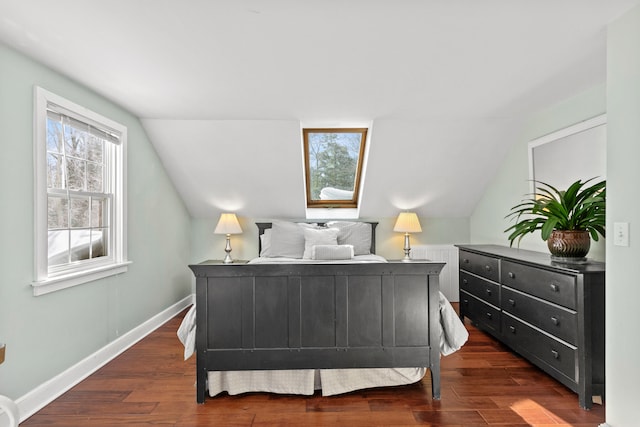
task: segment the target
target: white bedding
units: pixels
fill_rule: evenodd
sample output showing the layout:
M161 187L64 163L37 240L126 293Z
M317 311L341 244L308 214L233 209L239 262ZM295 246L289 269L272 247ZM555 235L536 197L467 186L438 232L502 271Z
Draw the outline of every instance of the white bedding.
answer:
M366 388L403 385L414 383L422 379L426 372L424 366L414 368L371 368L349 369L238 371L208 371L209 396L214 396L224 391L232 395L256 391L273 393L310 395L321 388L323 396L329 396ZM445 356L459 350L468 338L468 333L449 302L440 292L440 353ZM269 258L261 257L250 260L252 264L277 263L343 263L386 262L385 258L372 254L370 255L360 255L348 260L332 261L286 258ZM195 304L184 318L178 330L178 336L184 347L184 359L188 359L195 352Z
M357 255L350 259L338 260L318 260L298 258L278 257L274 258L270 257L258 257L253 259L248 262L250 264L321 264L342 264L365 263L374 263L387 262L386 258L373 254L366 255Z

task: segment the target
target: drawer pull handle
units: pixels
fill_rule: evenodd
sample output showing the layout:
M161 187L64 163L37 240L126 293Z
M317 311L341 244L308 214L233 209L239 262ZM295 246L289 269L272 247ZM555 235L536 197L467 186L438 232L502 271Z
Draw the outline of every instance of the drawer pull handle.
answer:
M508 299L508 301L511 306L515 306L515 300L511 299Z
M514 279L515 277L515 273L511 272L508 272L508 274L509 278Z
M489 297L490 295L491 297L492 293L491 289L486 289L486 293Z
M485 268L485 270L489 272L490 270L491 272L491 267L490 265L486 265Z
M468 280L467 279L463 279L463 284L466 284L464 285L468 284Z
M558 324L559 326L559 322L558 318L555 317L551 317L551 320L553 324L557 326Z
M515 334L516 332L516 327L514 326L509 326L509 329L511 333Z
M468 264L469 263L469 259L465 258L464 260L463 258L463 263Z
M554 283L550 284L550 289L554 292L559 292L559 286L556 284L552 284Z
M492 319L492 313L487 312L486 315L488 319Z
M558 351L554 350L551 351L552 354L555 359L559 359L559 355Z
M469 304L469 300L465 299L464 298L463 302L466 306L467 305Z

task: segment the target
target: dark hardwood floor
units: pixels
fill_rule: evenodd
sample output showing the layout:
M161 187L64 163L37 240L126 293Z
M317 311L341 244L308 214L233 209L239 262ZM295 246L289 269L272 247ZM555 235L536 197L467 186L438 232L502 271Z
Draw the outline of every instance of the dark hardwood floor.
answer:
M21 426L236 426L452 426L597 426L604 421L604 407L596 404L590 412L578 408L577 395L469 324L470 340L460 351L442 359L442 400L432 401L428 375L419 383L407 386L366 390L333 397L280 395L257 393L235 396L222 395L198 405L195 400L195 356L183 362L183 349L176 336L183 312L24 422Z

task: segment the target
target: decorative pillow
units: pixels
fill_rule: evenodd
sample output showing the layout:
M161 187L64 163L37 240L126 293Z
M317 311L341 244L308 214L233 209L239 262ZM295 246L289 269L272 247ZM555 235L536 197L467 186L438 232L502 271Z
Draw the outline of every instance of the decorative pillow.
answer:
M354 249L352 245L314 245L311 250L311 259L318 260L333 260L352 259L354 256Z
M353 245L355 255L367 255L371 253L371 246L372 226L370 223L362 222L334 221L326 223L328 227L337 228L339 229L338 240L338 245Z
M273 221L271 230L270 247L267 256L277 257L302 258L305 248L305 239L303 230L309 228L316 228L317 224L298 223L283 221Z
M303 258L308 259L312 259L312 247L318 245L338 245L337 237L339 232L338 228L304 228L303 231L305 243L304 248Z

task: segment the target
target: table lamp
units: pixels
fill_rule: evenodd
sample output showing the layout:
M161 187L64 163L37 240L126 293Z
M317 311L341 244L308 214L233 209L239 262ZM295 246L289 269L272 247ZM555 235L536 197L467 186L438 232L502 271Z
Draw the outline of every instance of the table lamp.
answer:
M401 212L396 221L393 231L398 232L404 232L404 256L403 261L410 261L410 233L414 233L422 231L419 220L416 213L412 212Z
M214 231L215 234L226 234L226 244L225 249L226 255L222 263L232 263L233 261L230 254L231 253L230 234L241 234L242 230L235 214L233 213L222 213L216 227Z

